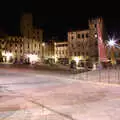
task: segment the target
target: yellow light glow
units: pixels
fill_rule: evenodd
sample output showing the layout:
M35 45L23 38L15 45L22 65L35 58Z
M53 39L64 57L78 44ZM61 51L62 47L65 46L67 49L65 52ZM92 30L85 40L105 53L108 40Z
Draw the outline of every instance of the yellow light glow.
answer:
M45 46L45 43L42 43L42 46Z
M55 62L59 61L58 60L57 56L55 54L54 59L55 57Z
M12 58L13 54L9 52L2 52L2 56L6 56L7 61L11 60L10 59L11 56Z
M30 63L35 62L39 60L38 56L34 54L27 54L27 56L30 60Z
M80 59L79 57L74 57L74 59L76 62L76 64L78 64Z

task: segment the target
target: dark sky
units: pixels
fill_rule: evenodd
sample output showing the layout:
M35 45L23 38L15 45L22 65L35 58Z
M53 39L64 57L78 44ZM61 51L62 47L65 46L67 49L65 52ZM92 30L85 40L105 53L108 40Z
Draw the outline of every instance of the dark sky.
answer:
M45 39L47 39L51 38L52 35L55 35L59 37L59 39L66 39L66 37L64 37L66 32L72 29L84 29L88 28L88 20L89 18L93 18L98 16L102 16L104 19L107 30L113 32L119 32L120 30L120 18L119 7L117 7L112 1L112 5L108 4L102 4L105 2L98 1L94 2L90 1L90 3L87 1L82 1L84 2L78 1L81 3L77 3L76 1L69 2L71 1L63 2L61 3L56 0L56 2L46 1L44 1L44 3L40 0L32 0L34 1L28 0L23 0L25 1L20 0L16 0L16 2L11 0L3 0L5 1L0 4L0 28L12 35L16 35L18 34L19 24L20 15L25 12L30 12L34 15L35 19L35 21L38 25L39 26L43 28L45 32Z

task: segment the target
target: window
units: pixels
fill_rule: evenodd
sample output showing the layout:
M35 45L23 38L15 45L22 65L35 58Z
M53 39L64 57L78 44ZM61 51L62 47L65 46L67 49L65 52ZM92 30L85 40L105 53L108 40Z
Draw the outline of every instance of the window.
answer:
M74 52L75 57L76 56L76 52Z
M96 23L95 26L94 24L95 28L97 27Z
M20 50L20 53L22 53L22 50Z
M78 56L80 56L80 52L78 52Z
M78 34L77 37L80 38L80 34Z
M68 54L67 50L66 52L66 56Z
M20 44L20 47L22 47L22 44Z
M78 44L78 47L80 47L80 44Z
M96 47L98 44L98 42L96 40L95 43Z
M28 44L28 49L29 47L29 42Z
M86 35L86 38L88 38L88 32Z
M12 47L12 44L10 44L10 47Z
M88 52L86 52L86 56L88 56Z
M82 34L82 38L84 38L84 34Z
M14 45L17 47L17 44Z
M33 39L35 39L35 36L33 36Z
M71 39L73 40L74 38L72 35Z

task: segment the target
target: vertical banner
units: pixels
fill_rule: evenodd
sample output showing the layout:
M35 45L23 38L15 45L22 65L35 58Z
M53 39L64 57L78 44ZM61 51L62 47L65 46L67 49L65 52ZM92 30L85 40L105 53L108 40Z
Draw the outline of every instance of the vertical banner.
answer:
M101 21L98 21L97 23L97 27L98 41L98 46L99 58L99 62L104 62L108 61L105 48L102 36L100 25L102 23L98 23Z

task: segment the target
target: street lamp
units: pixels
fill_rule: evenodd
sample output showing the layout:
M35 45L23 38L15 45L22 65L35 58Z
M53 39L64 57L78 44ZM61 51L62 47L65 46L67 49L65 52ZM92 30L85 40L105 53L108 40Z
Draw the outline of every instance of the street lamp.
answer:
M116 41L112 39L108 41L108 46L113 47L115 46L116 42Z
M80 57L74 57L74 59L76 63L77 66L78 64L80 59L78 58Z
M43 48L45 45L45 43L42 43Z
M114 48L116 44L116 41L112 39L110 40L109 40L107 45L111 48L110 53L111 51L111 61L112 65L116 64L116 62L114 54Z
M42 60L44 57L44 51L45 43L42 43Z

